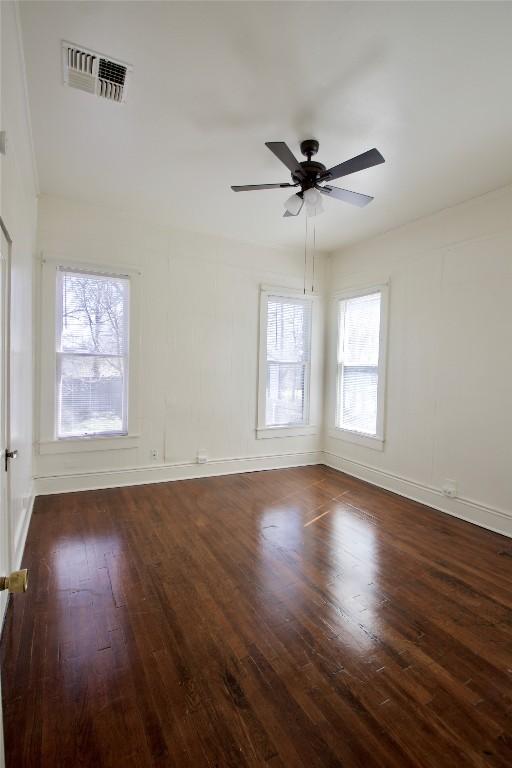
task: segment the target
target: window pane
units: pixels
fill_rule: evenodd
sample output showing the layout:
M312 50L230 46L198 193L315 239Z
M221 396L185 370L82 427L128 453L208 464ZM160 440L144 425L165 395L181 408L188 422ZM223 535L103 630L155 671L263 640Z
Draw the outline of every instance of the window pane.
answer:
M267 369L265 422L267 426L299 425L304 423L305 413L305 374L307 369L305 364L309 362L310 348L311 301L303 299L273 296L267 298Z
M268 302L267 327L267 360L271 361L292 362L306 362L309 358L309 340L310 304L303 301L276 297L269 297Z
M61 303L60 352L84 352L111 355L121 355L127 353L129 283L128 279L87 274L67 271L60 271Z
M379 340L380 332L381 292L376 292L371 294L355 297L341 301L339 305L338 380L337 405L337 427L373 436L377 434Z
M339 427L370 435L375 435L377 426L377 407L378 373L377 367L351 366L344 366L341 374L339 383L341 390L338 394L338 403L343 404L339 411Z
M342 330L343 338L343 343L341 351L341 361L346 365L378 365L379 351L379 338L381 293L373 294L349 299L344 302L344 326Z
M297 424L302 424L304 419L304 388L305 366L301 364L289 365L269 362L267 368L266 413L266 422L267 426Z
M124 408L125 391L124 382L125 366L123 358L92 356L62 355L60 361L60 374L59 391L60 399L58 437L64 437L111 433L125 433Z

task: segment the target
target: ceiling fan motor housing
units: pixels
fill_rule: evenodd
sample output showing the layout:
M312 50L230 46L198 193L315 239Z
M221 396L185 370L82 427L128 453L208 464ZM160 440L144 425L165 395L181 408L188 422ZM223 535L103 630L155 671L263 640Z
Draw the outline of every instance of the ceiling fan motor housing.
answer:
M326 170L325 165L311 160L311 157L317 153L319 148L319 142L314 139L306 139L301 142L300 147L301 153L307 157L307 160L299 163L303 173L296 172L292 172L292 178L295 183L300 185L304 191L315 186L318 181L319 175Z
M318 181L320 174L324 173L326 169L325 165L316 161L308 160L300 163L303 173L304 174L292 173L292 177L294 182L301 185L304 190L315 186Z

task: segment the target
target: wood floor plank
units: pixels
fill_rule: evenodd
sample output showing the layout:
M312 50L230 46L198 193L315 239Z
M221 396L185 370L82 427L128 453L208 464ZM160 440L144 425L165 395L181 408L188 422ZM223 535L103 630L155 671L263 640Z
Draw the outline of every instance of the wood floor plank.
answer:
M512 765L512 560L509 540L323 466L315 466L37 498L22 565L30 569L30 591L10 600L1 646L7 768L78 766L100 768L259 768L502 768Z

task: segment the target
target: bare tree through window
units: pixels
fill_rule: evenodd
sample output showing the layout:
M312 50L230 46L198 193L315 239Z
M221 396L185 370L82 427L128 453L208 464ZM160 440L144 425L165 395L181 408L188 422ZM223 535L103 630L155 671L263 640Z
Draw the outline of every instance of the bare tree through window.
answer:
M128 316L129 282L126 278L60 270L59 274L58 359L58 432L60 437L79 436L98 434L118 434L126 432L126 383L128 356Z

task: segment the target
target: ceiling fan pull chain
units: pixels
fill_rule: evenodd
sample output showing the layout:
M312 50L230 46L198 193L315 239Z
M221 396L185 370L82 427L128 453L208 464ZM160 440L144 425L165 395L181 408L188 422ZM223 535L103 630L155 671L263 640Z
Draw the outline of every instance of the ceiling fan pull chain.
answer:
M304 296L306 293L306 284L307 262L307 249L308 227L308 218L306 215L305 220L305 230L304 253Z
M313 246L312 269L312 277L311 292L314 293L315 266L316 241L316 221L313 224Z

